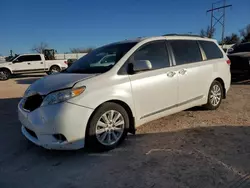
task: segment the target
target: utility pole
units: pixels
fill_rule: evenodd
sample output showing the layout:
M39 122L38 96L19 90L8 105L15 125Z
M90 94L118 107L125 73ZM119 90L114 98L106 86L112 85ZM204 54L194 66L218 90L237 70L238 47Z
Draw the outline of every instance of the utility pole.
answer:
M233 6L231 5L226 5L226 0L223 0L223 5L223 6L218 7L214 7L214 5L222 2L222 1L217 2L212 4L212 9L207 10L206 13L211 12L210 30L211 34L212 33L217 23L219 23L222 27L222 48L224 44L224 40L225 24L225 9ZM216 10L220 10L223 9L222 15L218 18L214 15L214 11ZM213 20L215 20L215 22L213 25Z

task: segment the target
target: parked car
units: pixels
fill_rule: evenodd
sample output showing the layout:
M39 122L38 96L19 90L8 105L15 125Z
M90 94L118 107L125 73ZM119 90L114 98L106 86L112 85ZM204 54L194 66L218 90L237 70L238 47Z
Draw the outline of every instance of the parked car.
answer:
M250 76L250 42L246 42L248 43L243 43L232 46L229 50L228 48L228 56L231 61L231 72L234 73L242 73L247 72Z
M8 61L0 64L0 80L5 80L9 79L12 75L16 74L31 73L40 73L45 72L49 74L53 73L58 72L67 68L68 67L67 62L66 60L45 60L44 55L42 54L24 54L13 58Z
M124 140L128 132L134 133L137 127L147 122L196 106L203 106L207 109L214 110L218 108L229 90L231 80L230 67L230 61L215 40L200 37L182 36L171 36L143 38L135 40L128 40L107 45L96 49L77 61L61 73L48 76L33 83L26 91L18 106L19 119L22 125L22 132L25 137L32 142L47 149L77 149L82 148L86 145L92 148L104 150L113 149ZM102 64L95 66L98 61L110 54L114 55L116 60L108 66Z

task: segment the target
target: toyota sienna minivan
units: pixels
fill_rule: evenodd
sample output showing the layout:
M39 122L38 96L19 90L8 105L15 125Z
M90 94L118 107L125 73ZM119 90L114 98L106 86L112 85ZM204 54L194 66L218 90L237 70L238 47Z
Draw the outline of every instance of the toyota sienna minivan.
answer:
M33 143L48 149L78 149L87 146L94 149L107 150L112 149L122 142L128 133L134 133L137 127L147 122L196 106L202 106L209 110L216 110L225 98L231 82L230 67L230 61L215 40L196 36L174 35L155 37L141 38L109 44L96 49L74 63L61 73L47 76L33 83L26 91L18 106L19 119L22 125L21 129L24 136ZM108 59L101 62L102 58Z

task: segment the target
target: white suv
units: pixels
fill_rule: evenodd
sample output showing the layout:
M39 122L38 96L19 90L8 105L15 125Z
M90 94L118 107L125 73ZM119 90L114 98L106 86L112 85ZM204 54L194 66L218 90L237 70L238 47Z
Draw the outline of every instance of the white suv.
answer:
M128 132L134 133L138 126L150 121L196 106L203 106L211 111L217 109L225 97L230 86L231 77L230 72L230 62L215 40L191 36L172 36L141 38L134 40L127 40L98 48L77 61L70 67L61 73L47 76L35 82L28 88L18 106L19 118L22 125L22 132L26 138L36 144L49 149L79 149L86 145L96 149L112 149L124 140ZM112 62L100 64L99 61L106 56L116 56Z

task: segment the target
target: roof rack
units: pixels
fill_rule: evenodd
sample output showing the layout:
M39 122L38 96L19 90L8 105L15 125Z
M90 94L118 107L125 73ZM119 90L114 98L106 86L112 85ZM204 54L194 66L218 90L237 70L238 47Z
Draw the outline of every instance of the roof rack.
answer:
M178 34L172 33L174 34L166 34L161 36L189 36L194 37L207 38L199 35L185 34Z

